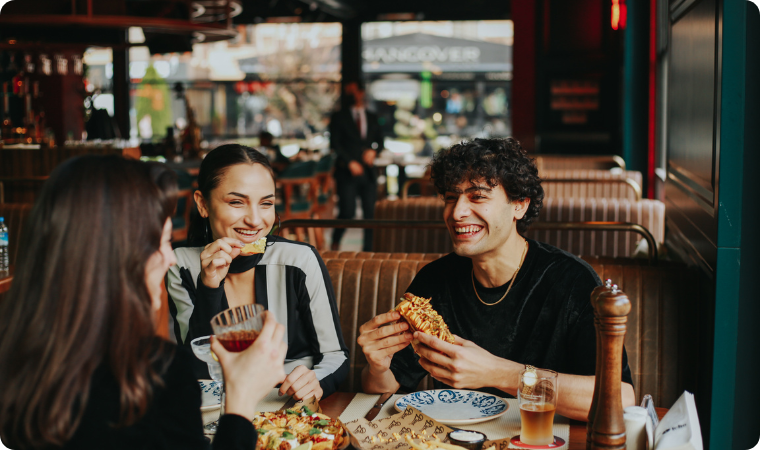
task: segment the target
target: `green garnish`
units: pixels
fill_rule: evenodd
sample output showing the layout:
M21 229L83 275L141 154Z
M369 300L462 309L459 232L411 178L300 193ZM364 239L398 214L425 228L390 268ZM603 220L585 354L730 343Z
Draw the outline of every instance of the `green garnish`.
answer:
M300 413L296 411L291 409L287 409L284 411L288 414L298 414Z
M329 425L329 421L324 419L320 419L322 420L314 421L312 425L322 426L326 426Z
M323 431L317 428L311 428L309 431L309 436L312 436L317 434L321 434L322 432Z
M296 438L295 437L293 434L287 431L285 431L282 433L282 437L289 440L292 439Z
M262 429L258 429L257 432L259 435L263 435L267 433L267 430Z
M306 415L310 416L314 414L314 413L308 406L304 406L303 405L302 410Z

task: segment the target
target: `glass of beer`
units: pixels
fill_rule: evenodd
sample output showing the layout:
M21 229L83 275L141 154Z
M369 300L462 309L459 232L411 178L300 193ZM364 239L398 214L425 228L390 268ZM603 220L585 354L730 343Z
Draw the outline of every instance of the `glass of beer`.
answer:
M521 419L521 428L520 441L525 444L532 445L549 445L554 442L553 423L557 403L558 391L558 373L551 370L535 368L531 366L527 366L521 373L518 388L518 401Z
M228 351L235 352L243 351L253 344L259 333L263 327L263 317L264 307L258 304L247 304L228 309L221 312L212 318L211 323L212 328L216 337L219 341Z

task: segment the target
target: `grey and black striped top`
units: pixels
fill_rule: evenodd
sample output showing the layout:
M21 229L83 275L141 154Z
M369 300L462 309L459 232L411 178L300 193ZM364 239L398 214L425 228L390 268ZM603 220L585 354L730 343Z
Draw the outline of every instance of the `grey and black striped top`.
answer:
M286 359L286 373L300 365L305 365L315 371L326 397L335 391L349 373L348 350L343 340L335 295L329 275L321 258L312 246L279 238L270 239L265 252L255 267L256 271L254 286L256 301L274 314L277 321L285 326L288 349ZM223 281L217 289L208 288L200 282L200 253L204 247L176 248L177 265L170 268L166 281L167 291L169 295L170 322L169 327L176 342L189 348L191 339L212 334L210 318L228 307ZM208 378L206 364L198 361L197 374Z

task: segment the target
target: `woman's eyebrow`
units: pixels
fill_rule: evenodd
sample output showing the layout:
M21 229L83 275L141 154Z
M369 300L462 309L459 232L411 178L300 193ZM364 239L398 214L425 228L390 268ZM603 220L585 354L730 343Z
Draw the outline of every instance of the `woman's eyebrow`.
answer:
M226 195L231 195L243 198L247 200L249 199L249 196L241 193L236 192L232 191L234 192L230 192Z
M269 199L270 198L274 198L275 196L275 194L273 193L262 197L261 200Z

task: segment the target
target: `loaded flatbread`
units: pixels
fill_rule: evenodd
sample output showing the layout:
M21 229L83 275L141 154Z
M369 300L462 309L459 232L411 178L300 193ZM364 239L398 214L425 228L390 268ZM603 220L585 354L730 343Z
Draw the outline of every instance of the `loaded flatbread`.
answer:
M337 450L348 439L340 422L325 415L312 411L305 405L302 409L261 413L254 418L253 423L258 433L257 450L292 450L304 444L310 444L311 450Z

